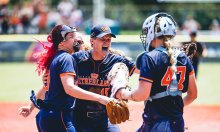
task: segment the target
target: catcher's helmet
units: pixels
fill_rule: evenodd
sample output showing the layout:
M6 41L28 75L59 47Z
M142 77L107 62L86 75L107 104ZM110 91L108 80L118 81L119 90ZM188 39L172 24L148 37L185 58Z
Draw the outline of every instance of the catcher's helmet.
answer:
M142 35L141 33L140 38L143 44L145 51L147 51L149 50L149 46L152 40L157 37L165 35L169 35L174 37L176 34L176 25L177 25L175 21L172 17L172 16L166 13L157 13L148 17L143 24L142 29Z

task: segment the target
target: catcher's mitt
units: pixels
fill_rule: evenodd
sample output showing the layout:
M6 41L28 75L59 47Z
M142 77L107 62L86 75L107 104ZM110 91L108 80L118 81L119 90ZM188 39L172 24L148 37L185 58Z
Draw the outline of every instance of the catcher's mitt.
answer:
M187 43L189 44L184 44L182 48L182 49L191 61L192 61L192 59L195 54L197 50L197 47L195 43Z
M115 97L116 94L119 89L126 88L128 87L129 71L127 67L124 63L120 62L115 64L114 65L108 74L108 78L107 76L109 82L110 82L111 87L112 85L111 92L111 96L109 97Z
M107 110L107 114L111 123L114 124L121 124L119 123L124 122L129 119L129 110L127 105L124 101L120 100L111 100L111 101L107 103L106 108Z

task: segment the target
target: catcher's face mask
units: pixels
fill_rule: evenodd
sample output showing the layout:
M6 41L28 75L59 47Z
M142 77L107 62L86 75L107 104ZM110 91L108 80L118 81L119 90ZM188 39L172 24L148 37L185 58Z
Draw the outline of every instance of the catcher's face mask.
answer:
M161 36L165 35L169 35L174 37L176 34L176 23L172 17L172 16L169 15L165 13L158 13L153 15L152 15L147 18L143 24L142 29L142 33L140 34L140 38L144 47L145 52L146 51L149 51L149 47L153 39L158 37Z

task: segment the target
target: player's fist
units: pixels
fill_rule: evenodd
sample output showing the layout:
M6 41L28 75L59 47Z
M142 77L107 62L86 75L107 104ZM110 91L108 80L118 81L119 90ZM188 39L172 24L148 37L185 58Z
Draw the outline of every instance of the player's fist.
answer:
M30 115L32 111L31 108L31 106L23 106L19 108L19 115L23 115L21 116L26 117Z

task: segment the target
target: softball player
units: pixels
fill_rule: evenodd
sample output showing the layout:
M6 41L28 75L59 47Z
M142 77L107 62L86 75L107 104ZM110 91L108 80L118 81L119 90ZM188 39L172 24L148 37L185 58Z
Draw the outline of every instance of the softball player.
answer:
M110 28L104 25L97 25L92 28L91 32L90 41L93 48L92 50L78 52L72 55L76 61L77 67L78 67L77 72L77 83L79 87L85 90L106 96L110 96L110 85L107 80L107 75L110 70L115 63L120 62L124 62L128 67L130 71L130 74L132 74L135 68L134 63L122 56L110 53L109 50L111 46L111 38L116 36L112 34ZM76 124L77 131L82 132L116 132L120 131L118 126L111 124L108 119L105 106L97 102L77 99L75 108L73 113L74 121Z
M76 46L75 47L74 52L81 51L79 50L84 50L86 48L85 45L82 34L78 32L75 32L75 40L80 44ZM29 116L35 107L33 103L34 102L30 102L30 104L26 106L23 106L19 108L19 112L22 116L26 117ZM46 84L40 88L35 96L37 100L38 99L42 99L42 101L45 97L45 94L48 89L47 83L50 83L46 81L48 80L46 80L44 83ZM48 74L43 74L46 75L45 78L49 78ZM49 70L45 70L45 73L49 73Z
M45 95L45 100L37 100L37 104L40 108L40 110L36 117L37 125L39 131L46 131L44 132L56 131L63 132L61 131L76 132L72 118L72 111L75 106L75 98L77 98L96 101L104 105L106 105L110 98L89 92L82 89L74 85L74 79L76 76L77 72L75 71L76 67L74 58L70 55L77 49L78 44L75 40L75 35L76 29L65 25L57 25L52 31L47 40L52 43L52 47L47 47L46 51L40 57L38 63L38 72L40 73L49 67L50 74L49 86L48 90Z
M172 44L171 40L176 34L176 23L173 18L169 15L165 13L157 13L147 18L143 24L141 37L144 47L147 51L150 45L156 49L149 52L142 53L137 59L137 68L140 69L139 84L138 88L132 91L128 91L124 89L120 90L115 97L137 101L145 101L145 108L143 114L143 122L142 126L137 130L140 132L184 132L183 107L193 102L197 97L197 86L194 71L191 63L188 57L182 52L176 48L172 48ZM186 92L187 94L183 99L181 95Z

